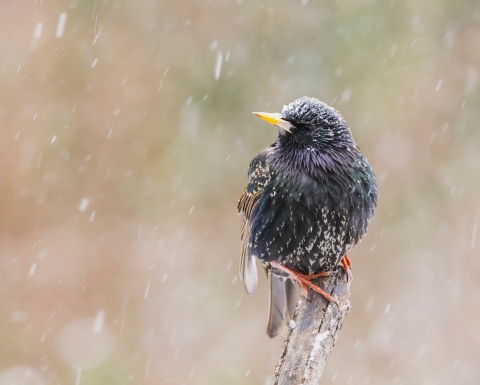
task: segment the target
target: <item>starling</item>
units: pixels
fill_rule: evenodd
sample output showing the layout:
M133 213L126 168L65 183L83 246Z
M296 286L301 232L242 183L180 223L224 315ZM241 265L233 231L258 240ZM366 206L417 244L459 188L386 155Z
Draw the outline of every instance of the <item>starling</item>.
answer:
M265 268L270 281L270 310L267 334L272 338L279 332L286 320L293 316L299 292L293 281L299 284L303 295L307 295L307 286L321 294L329 301L334 300L310 281L315 278L332 274L341 262L347 271L350 267L350 261L346 253L354 247L364 235L377 203L377 191L375 174L355 143L348 125L341 115L333 108L315 98L303 97L284 107L281 113L253 113L278 128L279 135L277 140L252 160L248 172L248 184L239 201L238 209L242 216L241 233L242 250L240 264L240 276L248 293L252 294L257 286L258 280L255 258L259 259Z

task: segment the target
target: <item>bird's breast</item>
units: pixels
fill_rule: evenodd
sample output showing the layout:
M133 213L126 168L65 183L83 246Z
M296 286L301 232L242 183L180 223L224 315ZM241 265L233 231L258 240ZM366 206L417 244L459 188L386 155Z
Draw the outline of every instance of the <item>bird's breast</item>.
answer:
M318 272L332 269L351 246L352 240L352 235L349 229L350 222L348 216L351 208L348 202L348 194L339 190L338 186L328 181L320 181L304 174L293 175L281 174L276 176L265 188L256 218L253 223L251 239L251 248L253 253L265 263L275 260L282 263L295 270L307 274L313 274Z

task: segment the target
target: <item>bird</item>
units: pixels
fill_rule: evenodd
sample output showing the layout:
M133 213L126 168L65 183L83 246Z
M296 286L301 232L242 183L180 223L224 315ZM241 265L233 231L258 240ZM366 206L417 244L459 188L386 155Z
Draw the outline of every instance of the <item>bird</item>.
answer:
M375 175L367 160L355 143L349 126L338 111L318 99L311 97L302 97L283 107L281 113L253 112L257 116L278 128L278 138L274 143L254 157L248 169L248 184L238 202L238 211L241 216L240 236L241 240L240 277L248 294L253 294L258 284L257 258L266 270L270 285L270 301L267 334L273 339L279 332L287 320L292 320L299 294L308 297L307 286L322 295L330 302L335 302L333 298L311 282L315 278L332 275L341 263L350 277L351 262L347 254L364 236L377 204L378 195Z

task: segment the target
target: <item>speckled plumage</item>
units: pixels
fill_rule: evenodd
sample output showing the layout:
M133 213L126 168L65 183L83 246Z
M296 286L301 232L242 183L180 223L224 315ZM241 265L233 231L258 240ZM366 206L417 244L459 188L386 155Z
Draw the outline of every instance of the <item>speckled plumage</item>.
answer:
M377 200L376 179L371 167L354 142L348 125L337 111L317 99L304 97L283 108L282 119L292 124L291 133L279 128L279 139L270 147L258 154L251 162L248 174L249 183L240 199L238 208L242 216L241 238L242 242L241 275L249 292L253 292L256 283L250 279L253 257L257 257L268 270L270 261L276 261L295 271L305 274L313 274L333 270L347 251L354 247L366 232L368 224L373 215ZM243 269L249 261L250 271ZM271 272L277 276L283 276L276 270ZM252 283L247 287L249 279Z

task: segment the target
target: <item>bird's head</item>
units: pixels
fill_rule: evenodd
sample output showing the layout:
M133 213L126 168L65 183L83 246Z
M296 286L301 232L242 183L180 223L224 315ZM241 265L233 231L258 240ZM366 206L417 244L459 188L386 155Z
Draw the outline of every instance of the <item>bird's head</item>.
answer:
M306 149L310 151L330 152L335 149L351 147L355 145L349 128L342 116L333 108L315 98L307 97L303 97L296 100L283 108L281 113L272 113L254 112L254 114L266 121L278 127L279 131L279 139L278 144L282 147L300 150Z

